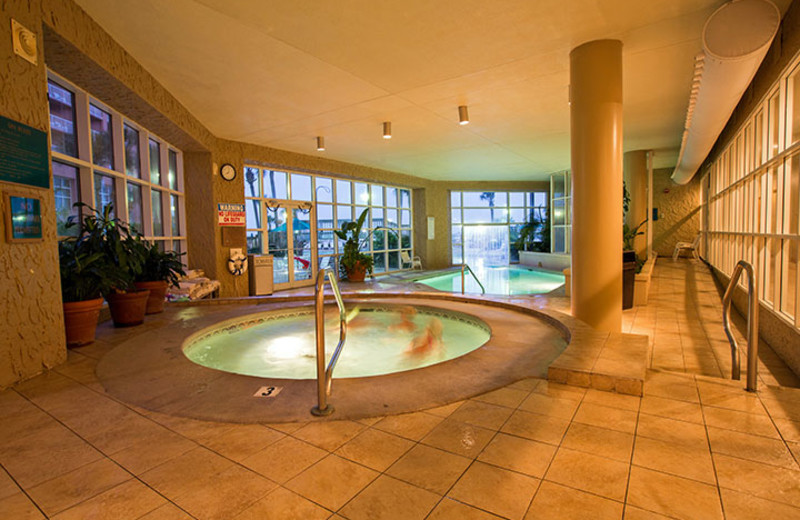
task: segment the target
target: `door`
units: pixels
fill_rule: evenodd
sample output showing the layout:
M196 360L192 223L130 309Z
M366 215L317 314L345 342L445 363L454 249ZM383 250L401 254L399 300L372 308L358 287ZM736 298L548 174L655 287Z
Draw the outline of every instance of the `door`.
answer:
M307 202L301 203L294 201L271 201L266 201L267 229L267 253L273 256L273 278L276 290L313 285L317 265L316 250L316 229L313 204Z

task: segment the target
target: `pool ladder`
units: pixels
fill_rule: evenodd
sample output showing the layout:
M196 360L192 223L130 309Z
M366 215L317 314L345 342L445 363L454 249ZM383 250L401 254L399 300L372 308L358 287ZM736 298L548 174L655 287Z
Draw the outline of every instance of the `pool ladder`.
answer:
M465 271L468 271L473 277L480 287L482 292L481 295L486 293L485 289L483 285L470 267L465 263L461 263L461 293L464 294L465 292Z
M733 293L743 270L747 271L748 287L747 344L747 375L746 390L752 392L757 391L758 332L759 328L758 313L759 309L758 300L758 293L755 280L754 270L751 264L744 260L740 260L735 268L726 291L723 297L723 327L731 345L732 365L732 379L740 380L740 362L738 345L730 329L730 310Z
M333 371L338 360L345 342L347 329L346 312L336 276L331 269L323 268L318 271L315 287L315 317L316 335L317 385L318 405L311 409L311 413L316 416L328 416L334 412L334 408L328 404L327 399L330 394ZM327 366L325 366L325 335L324 312L324 286L326 274L332 288L339 311L339 341Z

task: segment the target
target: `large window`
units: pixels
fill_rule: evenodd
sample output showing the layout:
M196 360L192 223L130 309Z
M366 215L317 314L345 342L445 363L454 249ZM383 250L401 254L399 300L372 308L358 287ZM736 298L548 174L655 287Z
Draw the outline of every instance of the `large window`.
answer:
M519 254L514 245L520 234L520 229L532 218L545 218L547 211L547 192L451 191L450 196L452 264L466 263L475 268L500 266L519 261Z
M555 173L551 175L551 206L552 210L551 233L551 252L561 254L570 254L571 250L571 223L572 219L571 186L571 175L569 171Z
M252 254L272 254L275 258L275 283L289 283L290 270L296 274L306 268L305 264L311 256L301 249L298 244L306 248L316 245L316 260L320 268L335 268L344 243L333 234L344 222L357 219L364 210L368 212L362 234L362 251L373 255L375 275L411 267L400 262L400 251L406 251L413 257L412 245L413 241L411 191L405 188L255 166L245 166L244 187L246 210L248 252ZM306 239L303 234L310 226L312 217L316 231L315 241ZM284 254L294 257L285 272L282 260ZM290 226L292 237L284 236L288 233L285 223ZM294 212L291 222L287 223L289 212ZM293 245L291 252L286 249L290 240Z
M800 295L800 282L797 277L800 248L800 100L800 65L797 60L774 86L706 171L703 184L704 204L703 226L706 233L704 256L718 269L730 276L739 260L748 260L756 269L761 301L778 316L795 327L800 329L800 314L797 302ZM741 278L742 287L746 286L745 276Z
M70 215L78 215L72 205L79 200L98 209L110 203L114 205L114 214L131 225L148 239L156 242L164 250L186 251L186 232L183 224L184 204L182 165L182 155L176 148L60 77L50 73L48 82L53 180L59 237L76 232L76 228L67 229L65 225ZM168 165L168 172L161 176L163 165ZM149 177L141 172L150 172Z

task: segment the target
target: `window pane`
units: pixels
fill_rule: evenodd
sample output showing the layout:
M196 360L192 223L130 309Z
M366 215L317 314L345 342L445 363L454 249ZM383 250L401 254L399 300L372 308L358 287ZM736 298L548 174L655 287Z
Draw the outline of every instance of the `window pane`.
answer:
M336 208L337 228L341 228L344 223L352 220L352 206L337 206Z
M161 191L157 190L151 190L151 197L152 220L153 232L153 236L164 236L164 231L162 213L162 208Z
M564 176L560 174L556 174L551 177L552 187L552 194L553 198L565 197L565 183Z
M255 232L247 231L247 250L248 254L262 254L263 250L262 243L262 232Z
M371 205L376 206L383 206L383 187L376 185L371 185Z
M455 209L451 209L451 223L456 224L460 224L461 222L461 210L462 209L459 208Z
M411 214L410 210L401 210L401 227L411 227Z
M399 226L398 217L398 210L394 209L388 209L385 213L385 219L384 226L391 228L396 228Z
M291 187L292 191L291 196L291 200L311 201L312 199L311 177L307 175L291 174Z
M461 192L456 191L452 191L451 194L451 207L459 207L462 205L461 202Z
M316 207L317 225L318 229L330 229L334 227L333 216L333 206L329 204L318 204Z
M262 228L261 221L261 202L258 200L245 200L246 224L246 229L258 229Z
M361 183L354 183L355 193L355 204L368 204L370 199L368 188L367 184Z
M338 203L344 203L348 204L352 202L351 197L351 185L350 181L336 180L336 198Z
M139 185L128 181L127 186L128 221L132 229L134 229L140 233L143 233L143 220L142 197L142 187Z
M177 154L175 151L170 149L168 152L168 185L170 189L177 190Z
M488 223L492 222L492 212L488 209L463 209L463 215L464 223Z
M111 122L111 115L90 103L90 122L92 145L92 154L94 164L111 169L113 169L113 144Z
M170 197L170 203L172 235L175 236L181 236L180 227L179 199L178 195L171 194Z
M125 166L127 175L139 178L141 177L139 137L139 132L135 129L127 125L124 125Z
M385 225L383 210L382 208L374 208L371 210L372 222L372 228L384 227Z
M387 187L386 190L386 207L398 207L397 188Z
M403 230L400 232L401 238L401 248L405 249L410 248L411 248L411 230Z
M105 206L109 204L113 204L115 199L115 182L112 177L97 173L94 173L95 204L97 210L102 211ZM116 215L116 207L111 214Z
M160 145L159 143L151 139L149 141L150 172L150 181L151 183L160 185L161 181Z
M52 82L48 82L48 96L50 116L51 140L51 150L77 158L77 137L75 127L75 117L74 94Z
M525 192L510 192L509 195L509 205L513 207L520 207L525 205Z
M287 173L278 171L264 169L262 183L264 193L264 197L276 199L288 199L287 180Z
M800 154L792 157L790 165L789 180L790 198L789 217L788 221L789 225L787 230L789 234L797 235L799 231L798 226L800 223Z
M401 189L400 192L400 207L403 208L410 208L411 206L410 191Z
M78 213L77 209L73 208L73 204L79 201L79 177L77 168L53 161L53 181L57 222L57 232L58 236L72 235L77 235L79 231L79 226L73 226L68 229L64 226L71 215L77 217Z
M326 255L330 255L334 254L334 250L335 236L332 230L322 230L317 232L317 239L318 255L321 256Z
M510 222L516 222L518 223L525 222L526 218L526 213L525 209L519 208L515 208L510 210L509 217Z
M453 263L463 263L463 253L462 230L462 226L452 226L451 234L451 238L452 258Z
M400 261L399 252L390 252L387 254L389 262L389 270L398 270L400 267Z
M332 189L333 183L332 179L328 178L320 177L315 177L315 197L318 202L333 202L333 196Z
M258 168L246 167L244 169L244 193L245 197L261 197L261 192L259 182L259 172Z
M386 262L385 253L375 253L373 256L374 262L373 267L373 272L378 273L386 272Z
M377 251L386 250L386 231L382 229L374 231L372 235L372 250Z

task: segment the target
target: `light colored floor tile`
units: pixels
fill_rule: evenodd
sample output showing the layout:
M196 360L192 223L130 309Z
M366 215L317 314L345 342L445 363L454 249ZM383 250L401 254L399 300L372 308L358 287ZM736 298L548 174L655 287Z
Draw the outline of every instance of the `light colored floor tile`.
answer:
M494 435L494 431L450 419L445 419L425 437L422 439L421 443L460 455L472 458L476 457Z
M191 516L170 502L155 509L141 517L137 520L194 520Z
M374 425L374 428L412 440L419 441L441 422L444 418L422 412L413 413L386 417Z
M629 505L625 505L624 518L626 520L669 520L669 517Z
M287 482L286 487L302 496L331 510L336 511L363 489L379 475L374 471L334 455L330 455Z
M712 452L724 454L730 456L792 469L799 469L795 460L783 441L778 439L772 439L755 435L751 435L730 430L708 427L708 433Z
M284 483L326 456L327 452L309 444L291 437L285 437L243 461L244 465L269 479L279 483Z
M23 492L18 492L0 499L0 512L7 518L17 520L36 520L46 518L30 499Z
M451 414L463 404L463 401L458 401L450 404L430 409L424 410L424 412L438 417L445 418Z
M135 442L128 447L111 455L110 458L133 474L138 475L198 447L196 443L168 430L164 430L156 435L150 435Z
M380 472L384 471L413 446L413 442L407 439L378 430L368 428L337 450L336 454L342 457L361 464Z
M618 520L622 518L623 504L594 495L546 481L541 484L525 517L526 520L552 520L575 519L611 520Z
M788 504L794 507L800 507L800 471L778 467L731 457L714 453L713 457L720 487L730 489L762 498Z
M238 466L234 466L213 476L213 478L199 482L188 491L173 500L176 504L196 518L203 519L229 518L241 512L259 500L276 487L275 483L250 470Z
M516 389L511 386L508 386L483 394L476 396L471 399L479 401L515 409L522 403L528 395L530 391Z
M749 495L723 488L721 491L723 506L727 520L752 520L800 518L800 509L778 502L766 500Z
M580 406L573 421L585 424L620 431L626 433L633 434L636 429L637 417L637 412L588 403L584 401Z
M699 403L699 396L697 392L697 388L693 378L689 376L678 375L673 373L657 372L648 372L647 378L644 384L644 396L654 396L685 401L690 402Z
M47 515L51 516L116 486L121 483L132 478L130 474L108 459L102 459L28 489L28 494Z
M137 519L146 514L164 505L166 501L151 489L136 480L130 480L105 492L79 504L53 517L57 520L86 520L90 519L127 520Z
M518 409L529 412L569 420L573 417L580 403L578 401L570 399L563 399L539 393L533 392L522 402Z
M528 412L517 410L512 415L506 423L501 429L502 432L538 441L556 445L560 443L570 423L569 420L545 416Z
M500 520L500 517L448 498L444 498L436 507L428 518L428 520Z
M448 494L452 498L509 519L518 520L522 519L539 485L539 480L479 462L475 462L460 479Z
M233 460L241 461L283 438L285 434L260 425L237 425L204 442L207 448Z
M690 402L654 396L646 396L642 398L640 412L646 414L658 416L671 419L703 424L703 412L701 406L697 403Z
M2 499L20 492L21 490L7 473L0 467L0 500Z
M470 464L470 459L445 451L420 444L415 446L387 470L386 474L439 494L445 494L461 476Z
M555 383L543 380L532 390L537 393L563 399L577 400L578 401L582 400L586 390L585 388L576 387L558 383Z
M321 520L326 519L330 516L331 512L308 500L282 487L279 487L243 511L240 515L236 516L236 520Z
M141 479L149 486L155 489L169 499L173 499L189 491L203 482L209 480L219 473L233 467L233 463L226 459L202 447L198 447L157 467L142 474Z
M642 414L639 419L637 430L637 437L645 437L664 441L689 447L700 449L708 446L706 430L703 425L680 421L654 416Z
M407 520L424 519L437 503L441 496L385 475L377 479L342 508L341 514L351 520Z
M591 389L587 389L583 402L601 405L635 412L639 410L641 398L639 397Z
M512 409L479 401L470 400L465 402L455 411L448 418L448 420L454 420L489 429L498 430L505 422L512 413Z
M480 461L507 469L520 472L538 478L542 478L554 455L556 450L555 446L514 436L498 433L478 457Z
M629 504L643 509L660 513L670 517L688 520L700 519L709 520L717 519L722 520L723 516L716 487L691 480L634 466L631 470L629 490L627 499Z
M749 434L775 438L780 438L778 433L770 418L768 416L760 414L754 414L721 408L717 408L708 406L704 408L704 412L706 424L711 427L727 429Z
M614 500L622 501L625 496L629 468L628 464L560 447L545 476L545 480L582 490Z
M570 426L561 444L562 447L628 463L630 462L634 438L632 434L607 429L574 422Z
M800 422L785 419L775 418L773 420L779 431L781 436L787 441L800 442Z
M352 421L331 421L329 422L312 422L294 432L292 436L325 450L330 451L334 451L348 441L360 433L366 426Z
M640 436L636 441L633 460L633 464L658 471L715 485L716 481L711 454L707 448L695 448Z

